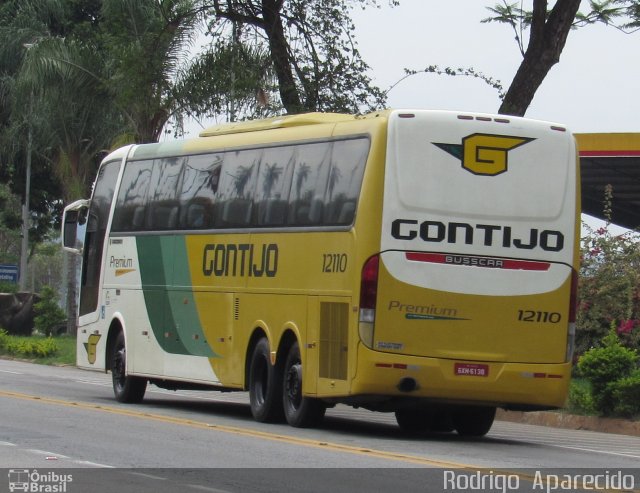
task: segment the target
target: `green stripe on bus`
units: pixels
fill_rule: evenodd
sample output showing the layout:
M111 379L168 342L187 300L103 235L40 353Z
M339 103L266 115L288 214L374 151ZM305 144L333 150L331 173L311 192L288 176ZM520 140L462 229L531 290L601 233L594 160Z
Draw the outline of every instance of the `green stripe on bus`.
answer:
M159 345L167 352L177 354L189 354L177 331L170 306L170 301L166 287L167 281L171 282L171 274L173 270L172 258L174 237L140 236L136 240L142 285L145 303L152 330Z
M172 285L179 288L170 292L169 299L173 319L176 323L176 327L181 340L190 355L213 357L218 357L211 348L202 329L202 325L193 293L185 238L184 236L175 236L172 263L174 269Z

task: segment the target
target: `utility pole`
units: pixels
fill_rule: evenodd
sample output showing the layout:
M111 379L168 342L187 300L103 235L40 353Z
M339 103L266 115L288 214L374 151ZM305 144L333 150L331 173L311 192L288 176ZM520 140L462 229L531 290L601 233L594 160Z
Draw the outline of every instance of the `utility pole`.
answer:
M26 291L27 279L28 253L28 246L30 223L30 214L29 210L31 177L32 139L32 125L33 93L30 94L28 121L28 129L26 159L26 170L25 193L24 202L22 210L22 236L21 247L19 287L20 291Z

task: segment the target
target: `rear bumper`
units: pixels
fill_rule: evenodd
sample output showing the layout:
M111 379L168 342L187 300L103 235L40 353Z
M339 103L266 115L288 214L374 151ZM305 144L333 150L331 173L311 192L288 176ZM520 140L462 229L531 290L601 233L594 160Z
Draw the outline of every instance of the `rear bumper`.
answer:
M455 360L399 355L374 351L359 343L356 373L351 383L350 399L368 396L376 400L383 396L424 399L444 402L463 403L525 409L530 408L554 408L564 406L569 386L571 369L571 363L549 364L486 362Z

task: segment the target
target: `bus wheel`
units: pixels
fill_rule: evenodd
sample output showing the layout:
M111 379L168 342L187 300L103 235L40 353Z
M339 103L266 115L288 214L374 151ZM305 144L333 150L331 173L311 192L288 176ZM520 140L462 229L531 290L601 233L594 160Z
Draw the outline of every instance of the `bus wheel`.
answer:
M255 420L262 422L274 422L282 420L282 381L281 372L278 366L271 365L270 359L269 344L267 338L261 338L256 345L251 358L249 378L249 391L251 412Z
M454 427L448 412L441 410L426 408L419 409L413 408L408 409L400 409L395 412L396 421L403 432L409 434L420 434L428 432L450 432L454 430Z
M302 391L302 367L298 342L295 342L290 349L285 363L283 389L283 404L286 421L292 426L297 427L309 427L316 426L323 419L326 409L324 403L318 399L303 396Z
M496 407L469 406L465 406L454 409L452 413L453 423L458 434L462 436L478 437L486 435L491 428L495 417Z
M111 357L111 369L114 394L117 401L125 403L138 403L142 401L146 390L147 380L139 377L128 376L126 373L126 351L124 333L119 332L114 345Z

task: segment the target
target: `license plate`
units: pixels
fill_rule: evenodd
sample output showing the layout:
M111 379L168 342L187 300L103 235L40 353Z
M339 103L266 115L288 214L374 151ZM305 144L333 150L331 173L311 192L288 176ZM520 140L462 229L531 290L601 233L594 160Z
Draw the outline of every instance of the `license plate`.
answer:
M489 373L489 365L482 364L458 363L454 363L454 374L457 376L467 376L488 377Z

